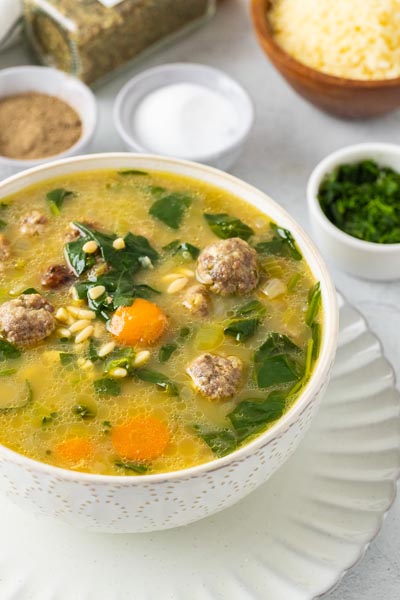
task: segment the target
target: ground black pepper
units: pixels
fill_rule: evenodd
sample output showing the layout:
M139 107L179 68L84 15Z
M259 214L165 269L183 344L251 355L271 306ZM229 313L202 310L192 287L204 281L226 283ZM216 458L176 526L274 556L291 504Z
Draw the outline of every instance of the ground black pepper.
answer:
M7 157L17 159L32 159L43 158L56 155L66 150L78 141L82 132L82 122L74 109L59 98L41 93L28 92L21 94L8 96L0 99L0 154Z

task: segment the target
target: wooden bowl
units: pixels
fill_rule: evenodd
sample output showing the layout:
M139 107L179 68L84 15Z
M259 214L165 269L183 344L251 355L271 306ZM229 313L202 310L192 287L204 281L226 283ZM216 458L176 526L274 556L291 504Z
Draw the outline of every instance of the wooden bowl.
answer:
M268 12L271 5L271 0L252 0L252 14L255 30L260 44L275 67L294 89L298 93L313 104L325 111L340 117L355 119L368 118L392 111L400 106L400 78L381 80L359 80L349 79L328 75L307 66L292 57L275 41L268 17Z

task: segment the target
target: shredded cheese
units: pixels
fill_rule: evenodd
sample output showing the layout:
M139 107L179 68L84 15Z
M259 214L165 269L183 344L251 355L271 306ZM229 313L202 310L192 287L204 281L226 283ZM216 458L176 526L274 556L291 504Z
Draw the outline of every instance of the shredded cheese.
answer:
M387 79L400 77L400 0L274 0L269 15L275 38L285 51L301 62L320 71L333 75L352 79L371 80Z

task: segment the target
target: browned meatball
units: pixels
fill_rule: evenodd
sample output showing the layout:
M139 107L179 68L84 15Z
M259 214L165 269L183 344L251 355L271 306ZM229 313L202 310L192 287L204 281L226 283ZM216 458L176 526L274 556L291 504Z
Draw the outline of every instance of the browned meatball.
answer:
M221 295L238 294L246 294L252 290L257 286L259 278L259 273L257 261L257 254L255 250L251 248L247 242L239 238L231 238L226 240L222 240L206 247L199 256L196 274L198 280L206 285L210 286L211 291Z
M48 223L48 218L37 210L35 210L30 213L24 216L21 221L20 231L22 235L35 236L40 235L44 233L46 224Z
M196 389L203 395L211 399L221 399L233 396L236 392L240 384L242 371L242 363L239 358L232 356L228 358L208 353L205 353L196 358L188 368L187 372L193 381Z
M41 281L41 285L48 288L52 289L56 289L68 284L72 282L75 278L74 274L64 265L51 265L43 275Z
M0 306L0 330L10 342L20 346L31 346L50 335L55 328L55 324L54 319L51 313L54 312L54 307L43 297L39 294L23 294L16 299L6 302Z
M188 309L192 313L201 316L207 316L209 311L209 296L206 286L199 284L197 284L190 287L186 292L182 303L184 307Z

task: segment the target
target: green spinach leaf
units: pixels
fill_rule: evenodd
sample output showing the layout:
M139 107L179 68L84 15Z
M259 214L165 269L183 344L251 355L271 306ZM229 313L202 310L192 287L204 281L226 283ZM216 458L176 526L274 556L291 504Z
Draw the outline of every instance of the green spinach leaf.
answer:
M116 460L114 463L116 467L126 470L136 472L134 473L143 474L149 471L150 466L143 463L138 463L130 461L128 461Z
M93 382L94 387L95 391L98 395L105 396L117 396L121 394L121 387L120 383L116 380L108 377L104 377Z
M231 321L229 325L224 330L225 334L235 338L235 340L239 342L243 342L247 340L253 336L256 332L260 323L260 319L249 318L244 319L238 319Z
M267 388L271 386L288 383L299 380L304 372L304 357L301 349L286 336L282 334L271 332L262 346L256 351L254 359L257 384L261 388Z
M63 366L67 366L73 364L77 359L77 355L72 353L67 353L61 352L59 355L60 362Z
M178 254L182 255L185 259L186 256L196 261L200 253L200 249L197 247L187 242L182 242L179 240L175 240L163 247L163 250L169 252L174 256Z
M78 416L80 416L83 420L87 420L95 418L96 414L94 410L89 407L84 405L78 404L73 407L73 413Z
M235 338L239 342L243 342L247 340L255 334L261 322L262 317L266 314L266 308L262 303L257 300L252 300L237 310L233 319L232 319L224 330L225 334Z
M121 170L117 172L118 174L124 176L135 175L144 176L149 174L146 171L134 169L124 169L126 170Z
M237 446L237 438L235 433L229 429L218 429L210 430L198 425L194 425L193 428L196 432L206 443L217 457L222 457L234 451Z
M7 226L7 222L1 219L0 220L0 231L4 230Z
M290 257L297 261L302 260L302 256L290 231L272 222L270 226L274 233L274 237L267 241L258 243L255 247L256 251L260 254L267 255L273 255L277 256Z
M255 433L263 429L267 424L280 418L285 410L286 402L285 396L280 392L271 392L265 400L251 399L245 400L239 403L233 411L227 415L231 422L237 434L238 440L240 442Z
M173 229L179 229L185 214L191 203L191 199L187 194L176 192L171 192L155 201L150 208L149 214Z
M89 237L82 237L77 240L65 244L64 252L66 260L70 267L77 276L81 275L95 264L95 259L93 255L85 253L83 249L84 244L89 241Z
M161 347L159 351L158 357L160 362L167 362L175 351L178 349L178 345L175 343L170 343Z
M0 339L0 362L10 359L15 359L21 357L21 352L16 346L4 339Z
M214 214L210 214L204 213L204 217L213 233L222 239L226 239L234 237L238 237L246 241L254 234L254 231L247 225L237 218L233 217L226 213Z
M131 372L141 380L146 382L151 383L156 385L165 391L172 396L178 396L178 390L176 384L173 382L165 375L156 371L150 370L151 369L140 368Z
M53 412L49 415L43 416L41 421L42 427L45 427L50 424L54 422L54 420L58 417L58 413L57 412Z
M317 282L311 289L309 293L308 300L309 303L308 308L306 315L306 324L311 327L313 323L318 314L321 302L321 295L320 282Z
M117 348L111 353L106 357L104 368L105 373L108 373L114 369L119 368L124 368L129 370L135 357L135 353L132 348Z
M46 197L48 202L49 202L50 208L54 216L60 216L60 209L61 209L65 199L69 197L75 196L74 192L67 190L63 188L57 188L47 193Z

